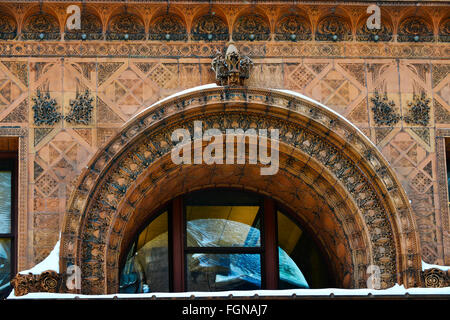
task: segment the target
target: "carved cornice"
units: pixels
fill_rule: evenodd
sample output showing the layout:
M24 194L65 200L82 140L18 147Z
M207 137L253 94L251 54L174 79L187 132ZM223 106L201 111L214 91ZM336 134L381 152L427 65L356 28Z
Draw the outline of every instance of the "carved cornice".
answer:
M5 57L124 57L172 57L176 58L187 57L200 57L209 58L213 57L217 50L222 48L227 44L224 42L196 43L178 43L138 41L131 42L121 41L114 42L98 41L83 42L79 41L61 42L39 41L0 41L0 56ZM450 55L450 47L443 43L360 43L352 42L332 43L326 42L322 43L312 42L278 43L263 43L237 43L236 47L243 53L253 58L280 57L317 57L329 58L338 57L373 58L422 58L447 59Z

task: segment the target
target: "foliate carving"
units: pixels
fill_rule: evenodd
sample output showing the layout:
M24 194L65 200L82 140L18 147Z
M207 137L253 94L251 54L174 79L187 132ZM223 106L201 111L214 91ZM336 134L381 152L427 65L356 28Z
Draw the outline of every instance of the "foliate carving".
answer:
M60 34L59 25L57 19L51 15L42 12L35 14L28 17L24 24L22 31L22 39L27 40L55 40L60 38Z
M450 42L450 18L446 18L440 25L439 30L439 40L443 42Z
M222 53L218 52L212 62L212 68L216 74L216 83L219 85L232 86L239 85L243 85L244 80L249 78L250 73L253 63L251 59L246 56L241 56L238 51L236 47L232 44L230 44L224 57Z
M222 19L215 15L206 15L201 17L195 22L194 26L191 31L193 40L208 40L212 41L217 40L229 40L229 31L226 23Z
M90 95L89 90L86 90L83 94L76 93L76 99L70 101L71 110L69 114L65 118L66 121L70 123L81 124L88 125L91 121L92 116L93 104L92 106L93 99Z
M306 19L297 15L290 15L284 17L280 19L276 26L275 31L275 40L285 41L289 40L293 41L298 40L311 40L312 38L311 28L309 24Z
M366 23L364 23L357 29L356 36L356 40L361 41L391 41L393 38L393 33L392 29L390 25L384 22L382 22L380 26L380 29L370 29L368 28Z
M328 16L320 21L317 27L316 36L315 35L316 40L323 41L347 41L352 39L352 35L351 28L348 22L344 18L337 16Z
M149 34L149 39L152 40L187 40L187 33L186 28L181 18L174 14L166 14L156 18L152 23L150 27Z
M66 29L64 39L67 40L99 40L103 38L102 22L96 15L87 13L82 13L81 18L81 29L67 30Z
M400 115L396 114L394 109L395 105L394 101L389 101L386 93L381 97L378 92L375 92L375 96L371 98L371 102L373 103L372 110L374 114L374 120L377 125L381 125L390 126L396 124L400 119Z
M4 14L0 14L0 39L3 40L10 40L15 38L17 34L17 26L15 20L11 16Z
M56 272L51 270L47 270L40 274L37 275L29 273L28 275L18 274L11 280L11 284L14 288L14 294L17 296L22 296L32 292L49 292L54 293L58 292L61 285L61 276Z
M38 89L37 91L36 97L33 97L34 104L32 108L34 112L34 121L36 125L53 125L58 122L62 119L62 115L57 110L57 103L55 99L50 98L50 94L47 92L44 96Z
M405 122L407 123L421 125L425 126L428 125L430 118L430 109L429 102L430 104L430 99L426 97L425 92L422 92L420 96L415 94L412 101L407 104L411 107L408 115L404 117Z
M431 268L424 271L422 273L423 280L425 287L429 288L433 288L446 287L450 285L449 277L448 272L435 268Z
M434 36L432 29L429 25L423 18L417 17L410 17L401 22L399 28L397 41L402 42L410 42L414 41L416 42L433 41Z
M106 37L109 40L145 40L145 28L143 23L136 15L129 13L123 13L113 17L110 22Z
M261 16L257 14L252 14L241 16L237 21L235 27L233 31L233 40L238 41L269 40L270 36L270 29L265 19Z

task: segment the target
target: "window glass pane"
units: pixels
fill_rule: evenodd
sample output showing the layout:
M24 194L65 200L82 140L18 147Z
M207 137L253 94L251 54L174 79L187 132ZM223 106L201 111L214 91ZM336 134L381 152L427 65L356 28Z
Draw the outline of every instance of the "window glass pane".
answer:
M259 212L259 206L186 206L187 232L187 247L260 247L260 229L258 210Z
M259 254L206 254L196 253L187 255L187 291L217 291L240 290L253 290L261 288L261 260Z
M168 226L168 213L164 212L156 218L140 233L137 241L128 254L127 260L121 275L120 288L120 292L128 293L147 292L169 292L169 285Z
M6 234L11 232L11 171L0 171L0 234Z
M0 239L0 290L6 285L9 283L11 274L11 240L7 239Z
M281 212L277 212L278 234L279 258L279 285L280 289L297 288L323 288L329 286L328 272L326 263L317 245L310 235L299 227L295 222Z

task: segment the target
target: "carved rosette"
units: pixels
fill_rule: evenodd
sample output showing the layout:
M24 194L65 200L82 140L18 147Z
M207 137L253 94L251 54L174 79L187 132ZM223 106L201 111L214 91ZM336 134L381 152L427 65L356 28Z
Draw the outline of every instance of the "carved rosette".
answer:
M11 280L11 284L14 289L14 294L17 296L22 296L34 292L46 292L55 293L59 292L61 284L62 277L56 272L52 270L48 270L38 275L29 273L25 275L23 274L18 274Z
M212 61L212 68L216 75L216 82L218 85L229 86L242 86L245 80L249 78L251 69L253 65L252 61L249 57L240 55L236 47L232 44L230 44L226 52L225 56L221 53L217 53L215 58Z
M423 280L425 287L430 288L435 288L446 287L450 285L449 275L449 271L445 272L445 271L435 268L431 268L424 271L422 273Z

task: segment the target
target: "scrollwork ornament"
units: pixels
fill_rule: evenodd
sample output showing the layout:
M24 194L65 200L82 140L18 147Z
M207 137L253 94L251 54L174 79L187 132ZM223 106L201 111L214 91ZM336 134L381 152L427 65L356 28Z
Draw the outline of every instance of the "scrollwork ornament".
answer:
M446 287L448 284L448 277L445 272L441 270L436 268L431 268L433 269L428 269L424 271L422 273L424 281L425 287L430 288L435 288Z

